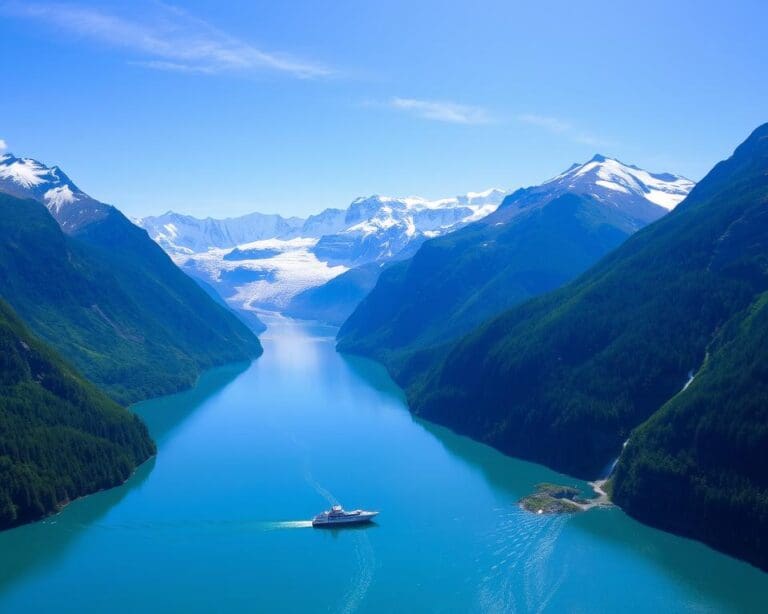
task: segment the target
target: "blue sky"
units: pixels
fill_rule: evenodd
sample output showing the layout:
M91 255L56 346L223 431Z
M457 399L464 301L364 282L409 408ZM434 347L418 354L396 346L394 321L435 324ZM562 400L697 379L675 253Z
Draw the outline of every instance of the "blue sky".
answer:
M304 215L329 206L344 207L356 196L374 193L439 197L496 187L511 188L537 183L598 151L654 171L670 171L698 179L768 117L768 48L766 44L767 2L560 2L332 1L282 2L252 1L214 2L197 0L178 5L149 2L54 3L0 0L0 64L4 89L0 101L0 138L11 152L61 166L87 192L136 216L174 210L198 215L231 216L254 210Z

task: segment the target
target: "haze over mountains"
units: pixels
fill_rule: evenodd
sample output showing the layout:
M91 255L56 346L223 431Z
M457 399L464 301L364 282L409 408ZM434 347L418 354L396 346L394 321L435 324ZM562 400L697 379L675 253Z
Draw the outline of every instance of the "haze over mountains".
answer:
M287 310L293 297L306 289L319 286L352 268L373 263L381 264L410 255L424 240L450 232L485 216L496 208L506 193L495 188L486 191L432 201L416 197L395 198L378 195L354 200L347 209L329 209L305 219L255 213L237 218L219 220L208 218L203 220L170 212L160 216L137 220L185 271L215 287L237 309Z

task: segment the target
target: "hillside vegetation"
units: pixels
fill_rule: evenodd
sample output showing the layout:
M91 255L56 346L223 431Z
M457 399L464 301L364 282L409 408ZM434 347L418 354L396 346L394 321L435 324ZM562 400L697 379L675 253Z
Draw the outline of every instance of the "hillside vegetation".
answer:
M573 279L650 221L667 212L632 193L606 189L581 175L568 182L557 180L517 191L507 197L496 212L468 227L425 242L412 258L393 265L382 273L376 285L343 325L338 335L340 351L364 355L382 361L401 384L407 385L419 371L424 352L433 353L442 345L460 338L487 320L528 299L559 287Z
M768 442L766 410L768 251L768 124L758 128L730 159L717 165L674 212L641 231L570 285L519 306L486 324L447 350L408 390L413 411L486 442L510 454L532 459L569 473L592 478L622 452L622 444L629 439L613 480L614 498L631 513L648 522L692 536L765 567L768 520ZM683 391L690 372L699 370L693 383Z
M126 480L138 465L156 452L143 423L135 416L112 401L68 366L55 352L30 334L5 302L0 301L0 529L40 518L57 510L60 505L80 496L119 484Z
M34 332L54 347L90 379L121 404L172 392L191 385L202 370L217 364L249 359L262 353L255 335L229 311L214 302L196 283L179 270L156 244L114 208L107 207L99 219L78 229L73 236L65 234L42 203L0 194L0 293Z

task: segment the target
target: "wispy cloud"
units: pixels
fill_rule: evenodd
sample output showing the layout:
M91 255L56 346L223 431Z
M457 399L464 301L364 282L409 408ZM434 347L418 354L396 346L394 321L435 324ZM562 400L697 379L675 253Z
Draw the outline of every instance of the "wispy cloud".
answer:
M280 53L265 51L247 42L234 37L177 7L160 4L152 17L141 20L133 19L74 4L59 4L10 2L0 4L0 10L7 15L37 20L78 36L111 46L126 49L140 56L131 63L154 69L203 74L242 73L263 70L281 71L298 78L326 77L334 73L331 69L321 64L296 58Z
M522 114L517 117L518 121L523 123L541 128L553 134L560 135L572 141L592 146L603 146L611 144L604 139L579 129L568 122L554 117L536 114Z
M465 105L447 101L435 101L396 97L391 99L387 105L391 108L412 114L421 118L436 121L461 124L484 124L492 122L492 118L486 110L480 107Z
M4 139L0 139L0 152L1 152L7 149L7 144L5 140Z

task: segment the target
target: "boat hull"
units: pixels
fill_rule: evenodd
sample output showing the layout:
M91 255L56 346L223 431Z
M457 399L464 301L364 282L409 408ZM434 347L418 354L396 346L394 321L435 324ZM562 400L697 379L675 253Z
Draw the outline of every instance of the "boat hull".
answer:
M371 523L377 514L373 512L352 516L332 518L320 517L314 518L311 525L315 528L329 528L350 526Z

